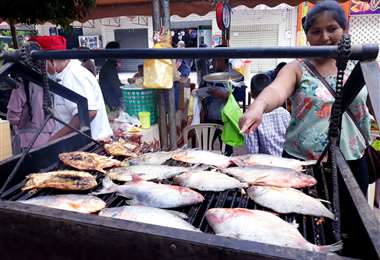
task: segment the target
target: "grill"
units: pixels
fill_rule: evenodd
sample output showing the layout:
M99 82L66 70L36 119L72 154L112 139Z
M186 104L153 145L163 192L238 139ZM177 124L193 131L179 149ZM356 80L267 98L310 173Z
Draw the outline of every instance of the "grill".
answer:
M239 190L235 189L222 192L201 192L205 199L203 203L191 206L184 207L173 209L185 213L188 215L187 221L205 233L214 234L205 217L206 211L211 208L245 208L271 211L256 204L246 195ZM321 220L320 218L295 214L281 214L280 217L290 223L295 222L299 224L299 230L307 240L314 244L321 245L336 243L334 230L332 221L328 219ZM21 191L21 188L26 181L22 180L4 192L4 199L11 201L23 200L38 196L45 195L66 194L69 192L45 189L34 193ZM322 174L314 174L315 170L308 168L305 172L312 175L319 181L316 186L304 189L305 193L318 198L329 200L328 184L325 178L321 178ZM127 205L126 199L116 194L99 195L106 203L108 207L115 207ZM82 150L93 152L104 155L105 153L102 147L95 145L96 146L86 147ZM189 166L188 164L169 159L165 164L175 166ZM54 163L46 168L46 170L59 169L65 168L61 163ZM94 172L91 174L96 174L98 183L100 183L104 175ZM172 184L172 180L164 180L163 183ZM87 191L75 192L85 194L90 193ZM92 217L96 220L98 216L85 216ZM159 227L163 229L170 229L163 227ZM31 207L40 208L35 206L27 206ZM328 204L327 207L332 210ZM144 224L139 223L140 225L145 226ZM307 254L312 252L303 252ZM49 210L55 211L53 208ZM113 219L111 221L119 221Z
M223 192L202 192L206 199L202 204L176 209L187 214L189 222L200 229L203 233L194 232L98 216L23 204L15 201L41 195L60 194L56 191L46 190L32 194L21 191L25 176L32 172L45 172L64 167L57 160L59 153L80 150L104 154L102 147L80 134L74 133L44 147L24 153L25 162L17 164L21 156L16 156L0 163L0 186L8 188L1 194L0 207L0 250L2 259L24 259L28 258L49 259L106 259L113 258L144 259L272 259L276 258L289 259L317 259L355 257L370 259L380 259L380 233L379 224L369 207L357 184L341 154L332 147L339 171L338 179L339 189L347 201L346 211L341 216L352 216L351 223L342 223L342 233L339 224L328 219L321 223L317 218L291 214L279 216L289 222L296 221L303 236L312 243L319 245L331 244L342 238L345 247L339 255L331 255L228 238L214 235L205 218L205 213L209 208L220 207L238 207L267 210L255 204L237 189ZM224 48L214 49L184 49L162 50L146 49L49 52L35 52L30 55L36 59L113 57L120 58L213 58L217 57L242 58L258 58L339 57L336 46L303 48L263 48L241 49ZM332 201L339 207L336 190L338 185L329 172L320 166L307 169L307 173L313 175L319 183L314 187L305 189L304 192L314 197ZM81 125L81 131L89 135L87 106L84 98L69 91L58 84L50 83L51 91L77 103ZM364 62L355 68L344 88L343 105L357 95L364 84L361 68L371 72L371 63ZM41 76L20 62L6 64L0 70L0 76L8 78L10 71L42 86ZM377 56L378 50L377 46L353 46L348 59L373 60ZM106 202L108 207L125 205L127 200L114 194L101 196ZM370 89L377 85L369 79L367 86ZM18 60L17 55L7 54L10 60ZM167 164L178 165L178 162L168 161ZM377 73L367 73L367 77ZM98 176L99 182L103 176Z

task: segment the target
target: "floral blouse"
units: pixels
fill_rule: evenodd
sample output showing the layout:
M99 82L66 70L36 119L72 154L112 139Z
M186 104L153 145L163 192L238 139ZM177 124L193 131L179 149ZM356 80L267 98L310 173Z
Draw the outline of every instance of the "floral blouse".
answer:
M291 121L286 133L286 139L284 149L290 155L306 160L318 159L328 143L328 132L331 109L334 101L334 98L329 91L318 78L313 77L306 68L304 64L300 63L302 71L302 77L294 93L290 98L292 104ZM340 140L340 148L346 160L354 160L359 159L363 156L366 145L365 140L357 128L348 115L344 112L342 122L342 128ZM370 140L370 118L366 102L368 94L367 89L363 88L359 94L349 106L367 139ZM334 90L336 86L336 76L330 76L325 78Z

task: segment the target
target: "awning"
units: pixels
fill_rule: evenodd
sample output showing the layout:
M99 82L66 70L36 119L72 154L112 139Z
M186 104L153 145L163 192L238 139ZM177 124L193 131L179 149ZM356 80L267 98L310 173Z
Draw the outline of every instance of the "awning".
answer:
M152 0L97 0L95 8L91 9L87 18L88 19L92 19L122 16L152 16ZM194 13L200 15L204 15L211 11L213 11L215 8L210 0L170 0L170 15L177 15L184 17ZM295 6L305 1L293 0L229 0L232 7L243 5L252 8L260 4L264 4L271 7L284 3ZM338 2L345 2L348 0L341 0ZM316 0L312 0L311 2L317 2Z

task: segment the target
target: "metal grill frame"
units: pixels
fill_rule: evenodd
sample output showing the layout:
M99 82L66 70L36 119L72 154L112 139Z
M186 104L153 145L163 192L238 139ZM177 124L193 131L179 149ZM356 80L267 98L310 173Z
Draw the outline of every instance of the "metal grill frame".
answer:
M133 258L147 259L160 258L171 259L178 257L189 259L201 259L205 258L216 259L226 258L241 259L273 258L296 259L309 259L344 258L337 255L331 255L240 240L207 234L169 228L140 223L102 217L95 215L88 215L31 205L27 205L12 201L0 200L0 222L3 226L0 230L0 252L6 252L5 258L18 258L33 257L54 259L71 258L90 258L100 259L123 256ZM282 57L286 58L323 56L330 57L336 57L336 47L328 47L296 48L228 48L215 50L195 50L191 49L183 50L151 50L143 49L131 50L91 51L35 52L33 57L38 59L55 58L59 59L84 57L91 58L96 57L153 58L208 57L263 58ZM380 258L380 234L378 223L370 209L355 180L350 172L346 163L338 154L337 159L344 186L348 189L352 204L350 213L356 215L358 220L354 225L359 227L362 236L356 239L359 249L359 257L368 258ZM85 150L90 146L89 140L75 133L42 148L32 151L28 156L28 163L23 165L18 175L10 184L14 185L31 172L36 171L48 170L49 166L54 168L59 153L66 151ZM371 59L378 54L378 48L373 46L356 46L349 58L363 60ZM0 164L0 184L17 162L17 158L12 158Z

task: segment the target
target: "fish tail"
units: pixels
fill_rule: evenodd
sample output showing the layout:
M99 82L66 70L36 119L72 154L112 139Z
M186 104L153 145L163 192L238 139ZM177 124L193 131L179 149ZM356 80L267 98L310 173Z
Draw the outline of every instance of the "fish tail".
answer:
M238 158L231 158L230 162L231 162L239 167L245 167L246 165L246 164L242 159Z
M103 178L102 185L103 186L100 190L90 193L95 195L99 194L103 194L110 193L117 191L117 185L113 183L111 179L107 176Z
M335 243L330 245L321 246L317 246L317 251L321 253L323 253L334 252L339 251L343 249L343 242L341 241L339 241Z

